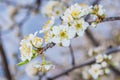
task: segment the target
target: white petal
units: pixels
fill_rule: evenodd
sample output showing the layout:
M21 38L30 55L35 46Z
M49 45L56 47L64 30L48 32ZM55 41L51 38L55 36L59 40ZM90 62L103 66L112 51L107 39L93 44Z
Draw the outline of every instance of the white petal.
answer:
M68 47L70 44L70 40L63 40L62 43L63 46Z

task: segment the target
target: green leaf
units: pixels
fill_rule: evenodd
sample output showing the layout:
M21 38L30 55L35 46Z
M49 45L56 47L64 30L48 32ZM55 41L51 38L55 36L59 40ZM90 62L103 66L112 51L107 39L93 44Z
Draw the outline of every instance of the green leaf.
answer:
M30 61L26 60L24 61L23 61L17 64L17 66L21 66L28 63ZM32 58L31 59L31 60L35 58L37 55L38 54L33 54Z
M32 50L32 53L36 53L36 50Z
M37 55L38 54L33 54L32 58L30 59L34 59Z
M17 66L21 66L28 63L30 61L26 60L24 61L23 61L17 64Z

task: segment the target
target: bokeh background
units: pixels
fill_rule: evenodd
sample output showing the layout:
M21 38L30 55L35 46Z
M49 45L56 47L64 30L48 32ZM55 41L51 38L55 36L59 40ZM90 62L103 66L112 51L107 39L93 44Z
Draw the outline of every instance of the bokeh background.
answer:
M16 66L17 63L20 62L19 42L25 36L36 31L40 30L47 20L51 19L50 18L45 16L41 13L41 8L45 5L52 0L0 0L0 80L9 80L6 75L8 72L5 71L9 71L12 77L12 80L41 80L41 73L37 74L35 74L35 70L31 68L31 64L33 63L41 60L39 56L35 59L30 62L30 63L23 66ZM120 45L120 21L115 21L111 22L107 22L101 23L95 28L90 28L90 32L91 31L93 35L100 44L100 46L98 47L106 48L109 46L116 46ZM47 60L53 63L56 67L55 69L50 71L43 76L42 75L42 80L46 80L46 77L51 77L55 75L60 73L69 68L71 68L71 59L70 52L69 48L58 47L56 46L52 48L47 50L45 54ZM76 38L72 40L71 44L74 52L76 65L82 62L87 59L86 55L88 54L89 49L94 48L93 44L91 42L85 33L83 37ZM101 0L99 4L102 4L106 10L106 16L109 17L120 16L120 0ZM82 69L78 69L68 74L70 75L65 75L55 80L82 80L81 75ZM94 0L65 0L63 1L67 1L67 5L70 5L75 3L86 4L90 5ZM108 76L101 80L120 80L120 76L113 73L115 72L111 72L110 76ZM120 65L120 54L115 54L114 57L113 62L117 62L118 66L119 69ZM5 69L9 68L8 69L8 70ZM7 61L7 66L6 64Z

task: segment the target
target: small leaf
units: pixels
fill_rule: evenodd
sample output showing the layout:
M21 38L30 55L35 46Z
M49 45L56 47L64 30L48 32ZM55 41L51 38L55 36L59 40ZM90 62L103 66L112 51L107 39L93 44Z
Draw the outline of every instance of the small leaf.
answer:
M36 50L32 50L32 53L36 53Z
M38 54L33 54L32 58L30 59L34 59L37 55Z
M23 61L17 64L17 66L21 66L28 63L30 61L26 60L24 61Z
M28 63L30 61L26 60L24 61L23 61L17 64L17 66L21 66ZM32 58L31 59L31 60L35 58L37 55L38 54L33 54Z

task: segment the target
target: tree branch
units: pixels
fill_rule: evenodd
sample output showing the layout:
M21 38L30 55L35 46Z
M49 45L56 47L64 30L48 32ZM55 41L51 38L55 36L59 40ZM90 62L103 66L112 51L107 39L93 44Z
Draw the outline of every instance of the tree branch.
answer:
M119 70L112 65L109 65L109 68L117 75L119 75L120 74L120 70Z
M49 43L44 47L43 46L42 50L40 50L39 54L41 54L48 49L53 47L54 45L55 47L55 43Z
M62 76L74 70L85 66L90 65L94 63L95 63L95 58L90 58L92 59L87 60L80 64L76 66L65 71L53 77L47 79L49 80L53 80ZM120 46L112 48L111 48L104 51L102 54L108 54L106 55L112 54L118 52L120 52Z
M12 76L10 72L9 67L7 60L7 57L5 52L3 48L1 36L1 32L0 34L0 53L2 57L2 65L5 73L4 73L7 79L8 80L12 80Z
M116 16L118 17L109 17L102 20L102 22L113 21L120 20L120 16Z

